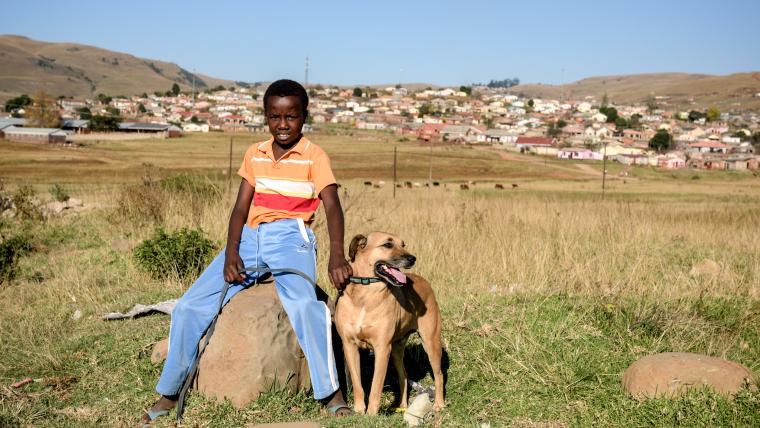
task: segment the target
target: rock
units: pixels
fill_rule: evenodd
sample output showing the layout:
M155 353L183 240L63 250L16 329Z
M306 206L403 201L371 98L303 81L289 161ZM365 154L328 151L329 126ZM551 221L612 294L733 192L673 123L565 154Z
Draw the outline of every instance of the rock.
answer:
M756 378L749 370L742 365L731 361L699 354L671 352L652 355L641 358L632 364L623 374L622 385L626 391L638 398L669 397L675 397L684 393L690 388L710 387L720 394L730 397L746 386L756 391Z
M717 277L721 274L722 270L720 265L714 261L709 259L706 259L693 266L689 273L691 276L695 277L702 276L713 277L713 278Z
M76 321L82 318L82 314L83 315L81 310L78 309L72 314L71 319L75 321Z
M165 360L167 355L168 349L168 338L160 341L155 344L152 351L151 356L151 361L153 364L157 364Z
M433 406L428 395L424 393L413 398L403 417L404 421L410 426L415 427L421 425L424 421L425 417L432 412Z
M83 202L80 200L76 198L69 198L66 202L67 207L71 208L75 207L79 207L83 206Z
M67 207L65 203L56 201L54 201L49 203L44 206L44 211L51 214L59 214L64 211Z
M240 292L226 305L217 322L215 331L201 359L196 380L198 391L207 397L221 400L229 399L234 406L240 408L257 399L260 393L268 390L274 385L293 391L310 387L308 365L272 283L254 286Z

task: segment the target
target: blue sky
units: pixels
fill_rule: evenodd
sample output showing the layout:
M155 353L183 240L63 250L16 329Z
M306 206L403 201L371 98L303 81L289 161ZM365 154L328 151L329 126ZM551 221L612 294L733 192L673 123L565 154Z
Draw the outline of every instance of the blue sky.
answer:
M24 1L3 1L0 34L17 34L44 41L81 43L177 63L184 68L220 78L249 81L268 81L284 77L303 81L305 57L310 59L309 82L347 85L413 82L453 85L516 77L523 82L562 83L592 76L674 71L719 74L760 70L760 0L690 1L540 1L390 1L372 2L350 1L158 1Z

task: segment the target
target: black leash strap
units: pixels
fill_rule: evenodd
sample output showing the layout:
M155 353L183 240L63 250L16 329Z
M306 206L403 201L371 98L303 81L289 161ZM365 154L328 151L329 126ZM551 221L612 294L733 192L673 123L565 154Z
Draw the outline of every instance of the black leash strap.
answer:
M209 343L210 339L214 332L216 323L224 305L225 298L231 284L226 281L220 295L217 312L206 332L205 340L203 346L198 353L190 367L182 387L179 392L176 410L176 420L180 422L184 411L185 399L186 395L196 376L199 362L202 355ZM240 273L270 273L273 275L280 273L288 273L295 274L305 279L316 288L317 284L307 275L303 272L295 269L288 268L274 269L256 267L252 268L245 268Z

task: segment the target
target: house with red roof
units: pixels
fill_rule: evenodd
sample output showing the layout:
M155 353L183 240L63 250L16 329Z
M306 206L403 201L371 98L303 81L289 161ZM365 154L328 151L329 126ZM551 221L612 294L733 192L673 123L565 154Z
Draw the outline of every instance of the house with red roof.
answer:
M689 144L689 151L695 153L727 153L731 146L725 144L718 141L704 140L697 143Z

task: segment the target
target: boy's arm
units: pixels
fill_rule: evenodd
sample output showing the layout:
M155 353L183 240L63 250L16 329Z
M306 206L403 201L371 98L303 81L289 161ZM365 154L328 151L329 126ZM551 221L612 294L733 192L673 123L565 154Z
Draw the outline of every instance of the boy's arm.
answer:
M332 284L336 289L341 290L344 288L353 272L344 255L344 218L335 183L327 186L320 192L319 196L324 204L330 241L330 254L328 266L328 272Z
M254 192L254 188L246 179L242 179L236 201L229 222L226 250L225 249L224 279L228 282L241 282L245 280L245 275L238 273L245 267L242 260L239 255L239 246L243 227L246 223Z

